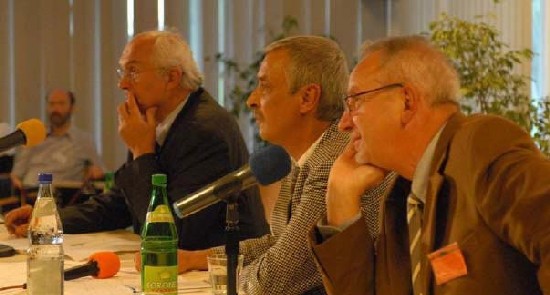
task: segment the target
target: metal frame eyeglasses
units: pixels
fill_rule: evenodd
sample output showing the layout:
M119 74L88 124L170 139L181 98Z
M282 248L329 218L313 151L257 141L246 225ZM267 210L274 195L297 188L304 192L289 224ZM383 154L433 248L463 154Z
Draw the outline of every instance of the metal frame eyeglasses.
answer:
M136 70L130 70L128 71L121 68L117 68L116 71L119 81L125 79L123 78L128 78L133 82L137 79L138 75L138 74L146 72L158 71L163 70L162 68L158 68L147 70L138 71Z
M403 87L405 86L401 83L393 83L384 86L369 90L363 91L356 93L344 96L343 98L344 106L344 111L349 112L351 113L356 111L358 107L357 102L359 101L360 97L365 95L383 90L399 87Z

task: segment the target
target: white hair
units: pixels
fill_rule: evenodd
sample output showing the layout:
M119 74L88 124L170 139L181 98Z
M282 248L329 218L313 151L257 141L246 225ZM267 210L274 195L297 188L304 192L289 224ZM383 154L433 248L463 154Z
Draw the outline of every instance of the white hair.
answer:
M203 79L202 75L199 70L197 64L193 58L192 53L188 45L178 33L174 31L147 31L138 34L133 38L149 38L153 39L153 51L152 62L157 66L161 68L167 69L176 67L182 71L182 79L180 83L183 88L195 91L201 86Z
M444 53L435 47L425 38L421 36L403 36L399 37L392 37L380 40L370 44L365 43L362 52L361 60L373 53L381 53L381 57L380 68L376 74L383 80L387 82L400 83L410 83L416 87L427 97L427 101L432 105L444 103L451 103L458 104L460 83L457 71Z

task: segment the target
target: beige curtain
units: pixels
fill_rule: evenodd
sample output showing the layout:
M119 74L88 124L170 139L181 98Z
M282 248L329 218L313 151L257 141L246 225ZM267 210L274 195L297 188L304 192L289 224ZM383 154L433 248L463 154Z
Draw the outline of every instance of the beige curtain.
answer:
M0 0L0 89L0 122L7 122L13 127L19 122L32 117L44 118L44 97L49 89L60 87L71 89L76 93L77 105L74 122L77 126L94 134L101 154L108 168L114 170L125 161L126 148L117 135L116 105L122 101L124 95L117 87L115 70L119 56L129 37L127 33L155 29L159 26L158 6L164 4L164 26L177 28L189 42L205 76L205 88L222 102L230 87L239 81L225 80L223 67L215 59L216 53L222 53L227 57L244 64L250 63L257 51L270 41L273 34L280 32L283 18L288 15L295 17L300 25L295 34L331 35L340 43L352 65L356 61L358 48L363 41L389 35L419 33L427 30L427 23L443 11L468 18L489 12L496 13L495 25L503 32L504 39L514 48L530 47L531 1L502 0L503 4L495 5L489 0L222 0ZM240 121L244 135L251 142L253 137L247 116L241 116ZM128 15L133 15L134 23L128 27ZM529 71L528 64L522 71ZM130 6L134 10L127 13Z
M0 93L0 122L7 122L13 127L16 123L32 117L44 118L44 98L48 90L57 87L69 88L76 93L77 109L73 120L77 126L94 134L101 154L108 168L114 171L125 159L126 148L117 136L116 105L122 101L123 95L117 87L115 71L119 55L128 39L128 7L133 7L134 24L133 29L134 33L158 27L158 1L149 0L0 0ZM386 31L385 1L337 0L164 0L164 25L178 29L189 42L206 77L205 86L214 96L223 95L235 81L226 81L220 73L224 70L215 60L216 53L221 52L238 62L249 63L256 52L271 40L271 33L279 33L284 15L291 15L297 18L300 26L296 33L331 35L339 41L351 61L362 40L384 36ZM248 118L241 118L242 128L247 138L251 138Z

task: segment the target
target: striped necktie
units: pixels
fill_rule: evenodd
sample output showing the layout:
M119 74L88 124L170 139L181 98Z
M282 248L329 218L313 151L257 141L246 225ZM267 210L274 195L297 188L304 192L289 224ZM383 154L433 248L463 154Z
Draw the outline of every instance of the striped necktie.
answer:
M407 199L407 218L409 234L409 245L411 264L413 295L423 295L422 290L422 276L420 276L421 270L421 264L422 258L420 236L421 236L422 220L423 208L424 204L411 192Z

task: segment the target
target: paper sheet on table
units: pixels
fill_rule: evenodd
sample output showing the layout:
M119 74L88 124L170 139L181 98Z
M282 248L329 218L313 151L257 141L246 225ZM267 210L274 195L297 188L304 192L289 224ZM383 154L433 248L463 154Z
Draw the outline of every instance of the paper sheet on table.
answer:
M101 251L111 251L116 253L133 252L139 251L140 247L140 237L137 235L125 230L116 230L118 231L103 232L87 234L65 234L63 247L66 256L68 256L76 261L86 260L93 253ZM1 243L9 245L20 251L25 251L28 247L28 240L25 238L16 238L13 236L7 236L7 233L0 238Z
M140 275L128 261L123 261L124 266L119 271L116 276L105 279L96 279L90 276L84 277L70 281L65 281L64 286L64 294L69 295L76 295L99 294L105 295L126 294L134 294L134 290L140 290ZM210 286L208 282L208 273L204 271L194 271L178 276L178 294L192 294L197 295L210 294ZM26 261L7 262L1 263L0 272L1 281L0 287L23 284L26 279ZM20 289L12 289L10 290L0 291L0 295L7 295L26 294L24 290ZM64 267L66 269L72 266L82 264L69 260L65 260Z
M64 237L64 250L66 255L77 261L85 260L93 253L101 251L111 251L116 253L133 252L139 251L140 247L140 237L137 235L125 230L117 230L119 231L104 232L80 235L78 234L66 234Z

